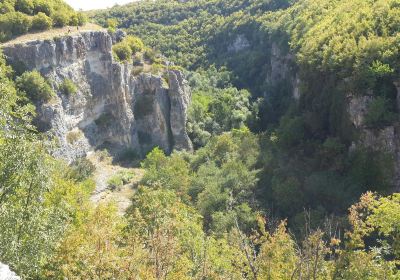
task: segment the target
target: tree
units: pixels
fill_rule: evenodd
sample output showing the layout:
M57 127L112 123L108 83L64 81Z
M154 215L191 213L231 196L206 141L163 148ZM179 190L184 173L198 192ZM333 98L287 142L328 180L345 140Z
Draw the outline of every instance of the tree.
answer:
M35 31L47 30L51 28L53 26L53 22L51 18L46 15L45 13L40 12L32 18L32 24L31 29Z
M69 14L64 11L55 11L51 16L53 20L53 25L56 27L62 27L66 26L69 22Z
M126 37L125 37L123 41L127 43L131 49L133 54L143 51L145 47L144 44L140 38L130 35Z
M30 15L32 15L34 10L34 4L32 0L16 0L15 7L16 11L17 11Z
M52 14L54 10L53 7L53 5L47 1L43 0L34 0L33 4L34 4L34 14L43 13L50 17Z
M188 200L188 191L191 179L189 165L180 155L175 153L168 158L160 148L156 148L147 155L146 159L142 162L142 166L146 171L141 183L148 186L158 187L159 186L172 190L180 197L186 201Z

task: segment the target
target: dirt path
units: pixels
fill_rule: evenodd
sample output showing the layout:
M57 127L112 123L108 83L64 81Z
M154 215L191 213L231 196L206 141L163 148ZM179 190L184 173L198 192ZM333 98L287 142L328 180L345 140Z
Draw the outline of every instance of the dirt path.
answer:
M67 27L51 29L46 31L26 34L13 39L0 45L2 47L4 46L17 44L21 43L25 43L31 41L41 40L52 39L56 37L72 35L77 34L84 31L93 31L104 30L101 26L91 23L89 23L77 29L77 27Z
M138 168L128 168L112 164L112 158L105 158L99 153L93 152L88 155L88 159L96 166L96 170L94 176L96 187L95 191L90 199L95 203L114 201L117 204L119 212L122 216L131 204L131 198L135 191L138 184L143 177L144 171ZM110 188L108 183L109 179L121 173L122 172L130 172L134 174L132 180L128 183L119 188L113 190Z

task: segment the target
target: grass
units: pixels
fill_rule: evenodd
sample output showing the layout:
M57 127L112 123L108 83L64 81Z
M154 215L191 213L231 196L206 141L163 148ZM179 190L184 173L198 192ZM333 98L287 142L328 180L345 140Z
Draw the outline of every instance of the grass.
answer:
M123 186L129 183L131 183L135 176L134 172L130 171L120 171L109 179L107 182L109 188L113 190L118 189L119 189Z
M0 45L2 47L12 45L29 42L29 41L44 40L54 39L55 38L65 36L78 34L84 31L94 31L105 30L101 26L91 23L89 23L79 28L79 30L75 27L70 27L56 28L44 31L22 35Z
M75 144L81 137L82 139L83 133L79 130L75 130L77 131L72 131L68 132L67 137L66 135L67 141L70 145Z

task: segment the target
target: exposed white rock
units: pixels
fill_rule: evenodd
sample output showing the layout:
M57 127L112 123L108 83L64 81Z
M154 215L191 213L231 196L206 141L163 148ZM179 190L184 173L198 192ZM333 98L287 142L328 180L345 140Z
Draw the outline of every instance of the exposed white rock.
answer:
M239 34L241 35L237 35L234 41L231 45L228 46L228 51L233 52L238 52L248 48L251 46L249 41L244 34Z
M9 266L5 265L0 262L0 280L19 280L22 279L15 274L15 273L10 270Z

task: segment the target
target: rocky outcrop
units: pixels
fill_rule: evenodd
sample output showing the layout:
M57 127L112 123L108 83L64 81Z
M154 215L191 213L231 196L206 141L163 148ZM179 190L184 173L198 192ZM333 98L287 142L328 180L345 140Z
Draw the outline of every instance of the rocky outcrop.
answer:
M18 277L14 272L13 273L7 265L3 264L0 261L0 280L19 280L22 278Z
M395 191L400 191L400 122L394 122L393 124L380 129L367 127L365 123L365 117L368 111L369 104L373 101L373 97L372 92L368 92L367 94L358 96L354 95L350 95L348 98L347 109L350 119L350 120L359 133L358 141L352 144L353 149L358 146L368 147L378 151L384 152L389 154L393 157L394 163L394 171L393 184L395 187Z
M166 71L162 76L145 73L135 75L131 64L122 64L114 61L112 55L112 38L107 32L97 31L50 40L37 41L5 47L3 51L11 64L22 66L27 70L37 69L50 80L58 95L46 104L37 104L38 117L36 122L39 129L55 136L59 143L53 154L69 161L85 155L88 151L106 143L128 149L132 149L143 155L155 146L159 146L168 153L175 149L192 149L191 143L186 132L186 113L190 98L190 91L182 73L178 71ZM77 86L77 92L73 94L66 94L59 90L60 86L67 78Z
M266 79L267 83L272 90L274 90L279 87L290 85L292 97L296 100L299 100L301 95L300 88L300 84L301 82L296 70L295 56L284 48L277 43L272 42L270 52L270 62L268 66L268 70ZM266 98L268 99L269 92L266 92Z
M244 34L238 34L235 39L228 47L228 52L239 52L248 48L251 46L249 41Z

